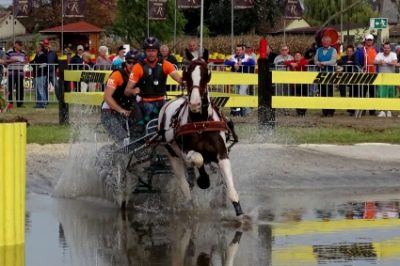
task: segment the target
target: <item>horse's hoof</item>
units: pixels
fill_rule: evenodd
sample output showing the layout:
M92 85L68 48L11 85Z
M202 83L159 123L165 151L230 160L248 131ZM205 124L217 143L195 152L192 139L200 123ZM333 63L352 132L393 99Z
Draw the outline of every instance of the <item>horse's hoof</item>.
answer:
M208 176L208 175L206 176L201 176L197 179L197 183L200 188L202 189L206 189L210 187L210 180Z
M122 201L120 206L120 210L123 211L125 211L127 207L127 205L126 201Z
M236 216L239 216L244 214L244 213L241 207L240 202L232 202L233 205L236 213Z

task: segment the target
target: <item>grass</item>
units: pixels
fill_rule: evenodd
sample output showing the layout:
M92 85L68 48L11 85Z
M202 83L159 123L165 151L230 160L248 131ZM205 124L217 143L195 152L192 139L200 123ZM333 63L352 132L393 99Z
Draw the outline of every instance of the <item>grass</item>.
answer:
M278 129L277 134L283 133L283 135L290 136L295 144L312 143L316 144L320 143L331 144L343 144L366 143L385 143L400 144L400 129L388 129L380 131L368 131L349 128L323 128L318 127L314 128L292 128Z
M280 144L339 144L372 143L385 143L400 144L400 128L393 128L374 130L370 130L341 127L304 127L277 126L270 137L268 132L263 132L260 134L265 136L265 141ZM235 127L240 140L245 141L249 140L252 141L253 137L258 130L257 125L240 123Z
M27 127L27 143L35 143L44 145L44 144L67 143L69 142L71 136L70 131L70 126L50 125L35 125Z

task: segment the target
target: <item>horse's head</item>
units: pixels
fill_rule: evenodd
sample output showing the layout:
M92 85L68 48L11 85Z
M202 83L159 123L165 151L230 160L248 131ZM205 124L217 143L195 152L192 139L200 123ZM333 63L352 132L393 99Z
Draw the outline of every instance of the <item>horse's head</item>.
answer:
M183 81L186 82L188 93L189 99L189 103L190 111L194 113L200 113L204 107L208 107L210 103L208 92L207 85L211 78L211 73L207 67L207 63L201 59L198 59L191 62L187 69L183 73Z

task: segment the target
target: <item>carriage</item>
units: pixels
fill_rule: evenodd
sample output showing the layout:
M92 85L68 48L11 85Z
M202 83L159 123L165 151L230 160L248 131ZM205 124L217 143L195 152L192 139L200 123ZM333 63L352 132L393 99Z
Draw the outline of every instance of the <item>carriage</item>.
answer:
M239 201L238 193L234 187L233 176L228 154L230 149L238 140L233 128L233 124L213 105L208 94L207 84L212 76L203 60L197 60L192 62L183 74L183 79L187 85L188 94L168 102L163 106L157 119L152 120L147 124L144 136L132 139L121 148L113 144L105 146L99 150L96 162L99 175L104 179L105 188L121 208L125 208L130 199L136 197L132 194L161 192L155 187L155 175L169 175L174 174L177 178L178 184L187 202L191 200L191 190L197 180L197 185L203 189L207 189L210 185L209 173L205 170L205 164L216 163L224 180L227 196L231 201L238 217L243 214ZM158 188L163 188L166 184L157 184ZM165 182L167 178L161 179L156 182Z

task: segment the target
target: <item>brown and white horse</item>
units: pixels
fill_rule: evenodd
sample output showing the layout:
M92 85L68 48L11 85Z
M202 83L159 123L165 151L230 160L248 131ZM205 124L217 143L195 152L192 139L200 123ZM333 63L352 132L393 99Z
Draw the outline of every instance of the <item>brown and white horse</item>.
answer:
M164 105L160 112L158 122L158 128L159 132L165 141L174 174L179 180L181 189L187 201L191 199L189 184L186 175L186 168L193 166L198 168L200 176L197 180L199 187L204 189L209 187L210 183L208 175L204 168L204 164L214 162L218 164L227 188L227 194L233 205L237 216L243 215L238 194L234 186L233 177L226 141L227 124L213 107L210 100L207 85L211 78L211 72L208 71L206 63L202 60L194 60L183 73L183 80L186 84L188 92L188 96L175 99Z

